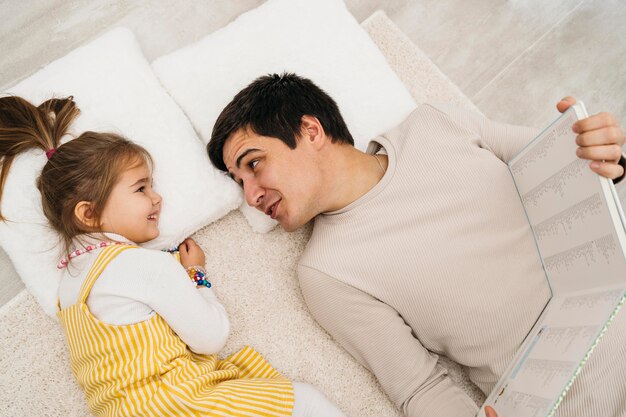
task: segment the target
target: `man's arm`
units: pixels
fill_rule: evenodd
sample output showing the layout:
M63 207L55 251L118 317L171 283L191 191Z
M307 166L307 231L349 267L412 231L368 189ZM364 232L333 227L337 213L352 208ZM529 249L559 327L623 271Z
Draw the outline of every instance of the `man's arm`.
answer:
M474 417L478 408L472 399L451 381L444 369L437 365L437 356L426 350L414 336L411 329L395 310L379 300L355 288L345 284L319 271L299 264L298 274L302 291L306 302L312 314L322 327L365 367L372 371L391 400L408 416Z
M578 121L572 127L577 136L576 143L579 147L577 156L590 161L590 169L603 176L613 179L616 183L622 180L625 172L626 164L622 148L626 139L623 130L615 117L607 113L600 113ZM446 114L451 120L477 134L478 143L482 148L488 149L506 164L531 140L541 132L537 129L512 125L491 121L480 114L449 104L440 104L432 106ZM563 113L577 101L571 97L566 97L557 104L557 109Z

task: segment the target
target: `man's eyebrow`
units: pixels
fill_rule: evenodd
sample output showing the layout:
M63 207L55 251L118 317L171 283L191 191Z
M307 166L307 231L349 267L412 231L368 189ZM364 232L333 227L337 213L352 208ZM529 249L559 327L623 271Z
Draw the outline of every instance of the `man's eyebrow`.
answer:
M236 160L236 166L238 169L240 168L241 160L247 155L252 152L259 151L260 151L260 149L254 148L249 148L240 155Z

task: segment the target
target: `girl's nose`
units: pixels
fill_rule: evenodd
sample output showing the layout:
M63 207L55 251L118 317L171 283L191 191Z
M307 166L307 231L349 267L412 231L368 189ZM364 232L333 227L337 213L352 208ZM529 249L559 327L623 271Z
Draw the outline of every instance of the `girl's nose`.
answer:
M159 204L162 200L162 199L161 195L155 192L153 192L152 199L153 205L155 205Z

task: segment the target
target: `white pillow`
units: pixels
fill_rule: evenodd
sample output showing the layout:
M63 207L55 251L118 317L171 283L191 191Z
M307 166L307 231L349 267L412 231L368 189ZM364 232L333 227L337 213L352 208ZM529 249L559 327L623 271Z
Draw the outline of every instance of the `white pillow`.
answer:
M145 246L156 248L170 248L206 224L219 218L238 207L242 201L239 191L233 188L231 182L211 166L207 158L205 149L185 115L159 83L141 52L133 33L120 27L59 59L10 89L7 93L21 96L37 105L48 98L73 95L82 113L71 128L71 133L78 134L86 130L117 132L145 147L151 154L155 162L154 173L155 189L164 196L160 222L161 236ZM0 244L6 251L26 286L48 314L54 314L60 273L56 268L58 256L56 235L47 226L41 207L40 195L34 183L47 159L42 151L32 151L18 157L10 170L2 200L2 213L11 221L4 223L0 221Z
M365 150L369 140L400 123L416 106L413 99L373 42L348 11L341 0L269 0L261 6L240 16L230 24L189 46L157 59L151 64L157 76L188 116L204 142L208 142L215 120L234 95L259 76L269 73L293 72L311 79L336 100L359 149ZM267 230L274 222L266 216L246 216L254 230Z

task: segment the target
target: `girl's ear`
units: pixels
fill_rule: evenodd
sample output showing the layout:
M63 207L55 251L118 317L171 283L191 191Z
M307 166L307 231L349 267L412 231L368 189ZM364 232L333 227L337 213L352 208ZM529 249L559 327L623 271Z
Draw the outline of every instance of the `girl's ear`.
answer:
M74 213L77 219L85 226L89 228L97 228L96 220L93 218L93 214L92 203L87 201L81 201L75 206Z

